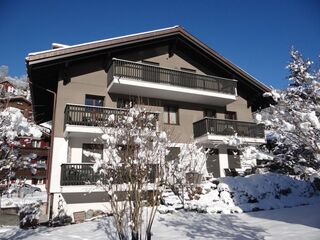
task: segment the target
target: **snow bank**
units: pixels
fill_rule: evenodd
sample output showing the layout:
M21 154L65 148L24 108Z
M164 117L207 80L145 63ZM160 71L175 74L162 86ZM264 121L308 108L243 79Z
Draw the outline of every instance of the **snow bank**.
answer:
M28 194L23 198L19 198L16 193L15 195L14 193L12 197L8 197L4 194L1 199L1 208L16 208L25 205L35 203L39 201L43 202L43 203L47 202L47 193L45 192L36 192L32 194Z
M162 215L156 215L152 229L152 239L162 240L175 239L191 240L222 239L263 239L276 240L299 239L318 240L320 235L319 222L320 224L320 204L315 205L305 206L295 208L239 214L237 215L219 215L197 214L193 212L179 212L174 214ZM13 226L4 226L0 227L0 239L48 240L49 239L61 240L70 239L80 239L87 240L91 239L98 240L113 240L118 238L112 217L109 217L79 224L74 224L62 227L48 228L42 226L36 229L23 230Z
M243 177L227 177L219 179L219 184L217 180L205 182L191 190L187 191L184 197L184 209L188 211L195 211L205 213L237 213L264 210L284 208L316 203L320 203L320 193L315 191L310 182L299 180L289 176L271 173L265 174L260 174ZM164 198L164 203L168 208L165 212L163 206L160 213L168 213L172 212L172 208L178 210L174 207L182 204L179 198L175 198L167 192Z
M226 177L220 180L229 186L233 198L234 204L240 207L244 211L264 210L281 208L297 206L316 202L320 202L320 198L319 193L315 192L310 182L299 180L289 176L271 173L267 173L265 174L253 175L245 177Z
M0 119L2 120L2 124L0 127L0 135L2 138L5 137L11 140L13 140L18 136L32 136L36 138L40 138L42 135L42 133L36 125L29 123L27 119L24 117L19 109L13 107L9 107L5 109L6 110L0 112Z

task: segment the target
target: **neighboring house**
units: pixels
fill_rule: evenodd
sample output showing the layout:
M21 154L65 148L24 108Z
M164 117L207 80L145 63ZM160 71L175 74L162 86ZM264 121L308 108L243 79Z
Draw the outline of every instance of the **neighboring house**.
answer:
M15 88L13 84L7 80L3 80L5 81L0 82L0 90L3 94L4 91L4 93L8 93L13 95L16 89Z
M23 155L27 155L31 154L32 158L31 163L36 170L35 174L29 170L25 169L21 169L16 172L15 177L16 179L20 179L27 180L27 183L37 185L45 185L47 178L47 162L49 154L50 144L50 133L42 129L42 134L41 138L23 137L19 137L20 145L18 149L19 153Z
M50 193L50 213L57 214L58 200L63 199L67 205L69 213L76 211L101 208L106 200L106 194L95 190L89 194L85 194L90 188L81 177L75 179L70 173L74 170L81 176L93 176L90 160L82 154L83 150L90 149L103 154L103 145L93 144L93 139L100 134L101 130L96 123L102 120L94 113L102 113L105 117L112 113L121 112L123 107L131 101L138 101L152 111L160 112L159 123L160 128L172 132L172 145L169 158L174 158L179 152L182 145L194 140L210 150L207 165L208 171L216 177L225 176L225 169L234 168L241 168L237 150L223 144L224 140L236 131L246 144L264 144L264 126L253 123L252 112L267 105L262 96L269 88L204 44L181 27L174 27L82 44L58 48L36 53L30 53L26 59L36 123L52 120L53 128L53 143L52 156L49 166L48 192Z
M30 98L30 92L27 87L27 82L25 82L21 80L14 79L10 77L5 77L4 80L0 81L0 97L12 97L19 96L24 97L29 100Z
M13 148L18 152L18 154L24 157L31 157L30 165L25 168L15 169L14 174L10 176L10 183L13 183L22 181L29 184L40 185L44 190L45 186L47 177L47 162L49 154L50 144L50 134L48 131L42 130L42 134L41 138L37 138L30 136L20 136L17 140L21 143ZM0 172L1 179L6 179L8 175L6 168ZM37 170L35 172L30 170L32 168Z
M21 155L26 156L30 154L36 157L32 159L31 164L33 164L37 170L37 172L33 173L28 169L18 169L13 177L11 177L11 182L15 182L17 179L27 181L27 183L44 185L46 183L47 173L46 168L50 145L50 131L44 128L42 128L42 134L41 138L27 137L18 137L21 146L15 147ZM0 98L0 103L3 108L11 107L19 109L25 118L27 118L29 122L33 121L32 103L23 96L10 96L10 92L6 92L5 98ZM9 91L7 90L14 86L10 82L6 81L2 84L4 91ZM6 174L4 170L0 175Z
M31 121L33 120L32 105L32 103L24 97L22 96L16 96L12 97L0 98L0 103L1 103L3 107L12 107L20 109L20 110L24 117Z

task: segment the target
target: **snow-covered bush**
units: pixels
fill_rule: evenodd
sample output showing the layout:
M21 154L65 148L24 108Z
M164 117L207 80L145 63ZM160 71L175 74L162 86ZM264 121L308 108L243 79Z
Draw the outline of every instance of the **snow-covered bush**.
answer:
M36 155L31 153L30 154L24 155L20 154L17 148L20 144L18 140L18 136L32 136L37 138L41 137L42 133L39 128L35 124L28 122L19 109L10 107L4 109L2 108L0 112L0 171L7 174L0 174L4 178L0 180L0 181L6 178L11 175L14 175L14 171L19 168L27 167L32 169L30 170L34 173L36 169L30 164L31 160Z
M319 120L320 114L320 70L316 71L312 71L312 62L309 60L304 60L299 52L293 49L291 52L291 60L287 67L290 73L289 78L290 83L288 87L282 91L277 90L264 94L265 97L272 97L277 104L261 111L256 119L266 125L267 133L268 148L274 156L274 162L272 170L280 172L300 175L302 177L312 179L320 175L320 124Z
M208 213L213 214L222 213L226 214L235 213L248 212L260 210L265 210L296 206L315 203L320 201L319 191L315 190L311 182L297 179L293 177L272 173L256 174L244 177L225 177L219 179L220 183L217 185L209 181L201 184L198 191L192 196L186 193L184 196L184 210L189 211L195 211L201 213ZM180 209L181 201L175 198L173 194L167 193L163 198L166 206L161 207L160 213L170 213Z
M151 228L158 204L160 199L161 189L161 185L166 177L165 156L167 152L168 139L165 131L157 132L157 122L158 114L149 112L137 106L135 106L116 115L112 114L106 117L105 124L101 126L103 133L100 139L105 147L103 159L101 154L96 154L89 152L85 152L85 154L94 158L94 165L92 169L102 177L97 182L98 186L103 188L108 194L119 237L121 239L127 239L127 222L131 230L132 239L140 239L145 233L151 240ZM148 214L148 218L143 220L147 223L144 231L142 228L143 216L142 212L145 205L149 205ZM120 196L119 192L125 193Z
M300 180L293 177L272 173L268 173L266 174L257 174L244 177L226 177L220 180L229 187L230 191L232 194L234 204L239 207L244 211L264 210L297 206L309 203L315 199L319 202L319 193L314 189L312 184L308 181ZM316 198L310 198L312 197L318 197Z
M39 224L39 220L41 212L41 208L40 210L41 205L41 201L37 201L30 204L26 204L22 206L19 212L20 222L20 228L26 229L29 228L34 228L38 226Z
M59 194L58 209L58 214L55 216L53 218L49 223L49 226L55 227L59 226L63 226L71 224L72 220L72 217L68 215L67 214L64 207L64 202L61 196Z
M104 144L104 152L103 157L99 154L84 150L84 154L93 158L94 162L93 170L100 176L97 182L98 186L103 188L108 194L119 237L121 239L126 239L127 230L126 222L132 231L132 239L139 239L143 236L145 231L147 239L151 239L151 228L156 211L159 204L161 195L165 186L174 180L174 182L185 183L186 172L197 172L200 174L205 174L206 164L205 166L206 153L194 143L183 146L177 159L170 161L166 161L165 157L168 153L170 142L165 131L158 131L158 113L149 112L139 106L135 106L118 113L106 116L101 127L103 133L100 138L95 140ZM146 222L146 228L142 229L142 221ZM142 210L144 205L148 205L150 208ZM148 210L148 215L142 212ZM119 192L125 193L120 196ZM147 215L147 219L142 218Z

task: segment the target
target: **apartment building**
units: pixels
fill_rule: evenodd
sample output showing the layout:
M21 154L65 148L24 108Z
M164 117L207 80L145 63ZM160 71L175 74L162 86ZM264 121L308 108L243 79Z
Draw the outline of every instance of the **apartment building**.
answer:
M160 130L169 130L172 143L170 154L172 158L179 153L179 147L194 140L210 150L207 165L208 172L217 177L224 176L227 168L241 168L238 151L224 144L225 140L236 132L246 144L264 144L264 127L253 122L252 113L267 104L261 95L271 89L207 46L180 26L70 46L56 44L54 49L29 54L26 60L31 90L35 120L37 123L53 120L51 157L48 169L49 175L47 186L50 197L51 213L56 214L59 200L67 204L69 213L102 207L106 199L106 193L91 189L91 194L85 194L91 186L85 184L90 176L94 176L90 161L82 152L87 149L103 154L103 146L92 141L102 133L98 123L111 114L121 113L129 103L139 103L151 111L159 113L158 121ZM86 178L72 176L70 172L75 170Z

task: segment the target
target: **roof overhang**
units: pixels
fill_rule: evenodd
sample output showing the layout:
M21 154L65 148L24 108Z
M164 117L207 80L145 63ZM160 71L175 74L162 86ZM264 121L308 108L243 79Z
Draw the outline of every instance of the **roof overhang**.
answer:
M48 89L52 91L56 91L57 83L59 74L64 72L60 70L67 68L71 62L80 61L99 56L106 61L105 66L108 66L106 58L112 59L112 55L117 51L138 48L145 45L158 43L169 42L174 44L178 42L181 46L185 46L190 49L203 58L219 66L233 75L238 79L239 84L243 84L250 87L256 96L261 95L265 92L271 91L271 89L231 62L203 43L180 26L176 26L167 28L109 39L53 49L35 53L30 53L26 58L26 62L29 79L31 83L31 95L34 103L33 108L36 122L41 122L50 120L53 105L52 100L53 99L50 93L43 89ZM42 114L44 110L46 117L37 116L37 114Z
M62 48L53 49L45 51L33 53L30 53L26 59L27 65L29 67L36 64L43 63L75 56L80 54L96 52L102 50L106 50L111 48L118 47L124 45L141 41L155 40L161 38L170 36L179 35L189 41L214 58L232 69L242 76L246 78L254 85L264 91L271 91L271 89L237 66L222 56L199 40L180 26L176 26L168 28L162 29L152 31L115 38L75 45Z

